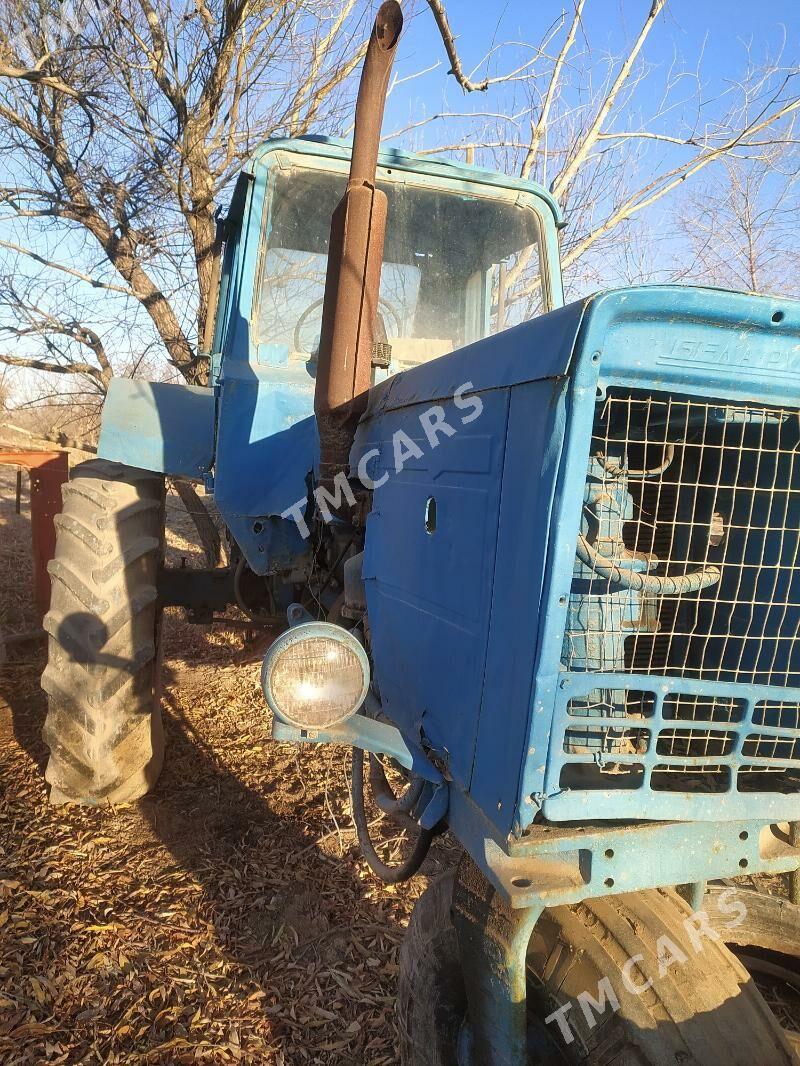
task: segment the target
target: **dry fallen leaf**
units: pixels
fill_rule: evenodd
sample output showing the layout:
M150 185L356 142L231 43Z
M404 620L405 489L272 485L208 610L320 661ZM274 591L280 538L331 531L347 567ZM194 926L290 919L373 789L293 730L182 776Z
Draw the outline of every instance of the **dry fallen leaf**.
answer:
M424 878L389 895L351 854L355 839L348 813L347 752L274 744L258 683L259 661L247 662L241 634L188 626L176 611L166 618L165 715L169 754L156 792L134 805L107 810L49 806L42 771L47 753L40 736L45 705L38 682L42 659L0 675L0 914L0 1063L33 1066L44 1062L154 1064L245 1062L278 1066L390 1066L398 1061L393 1019L397 952L413 901L424 888ZM0 599L30 600L29 532L26 515L16 516L3 493L0 467ZM188 516L170 510L169 552L199 561ZM12 551L14 565L3 567L4 552Z

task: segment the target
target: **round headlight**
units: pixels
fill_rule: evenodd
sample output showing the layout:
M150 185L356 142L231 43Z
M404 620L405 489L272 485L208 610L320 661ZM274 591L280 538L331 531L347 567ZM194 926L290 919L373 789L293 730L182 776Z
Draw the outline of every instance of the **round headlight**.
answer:
M322 622L310 622L293 627L274 641L265 658L262 670L262 687L268 704L274 713L285 722L303 729L323 729L343 722L358 711L366 697L369 684L369 663L364 649L354 636L339 626Z

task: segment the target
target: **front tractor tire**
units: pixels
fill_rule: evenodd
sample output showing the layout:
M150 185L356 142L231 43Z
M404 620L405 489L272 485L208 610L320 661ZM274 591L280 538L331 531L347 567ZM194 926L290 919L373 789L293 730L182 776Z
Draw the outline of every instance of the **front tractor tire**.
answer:
M153 787L163 764L164 742L160 710L161 610L158 602L157 577L164 550L165 484L162 476L99 459L77 466L63 492L63 513L57 517L56 554L49 568L52 586L51 605L44 624L49 637L48 662L41 681L49 701L43 736L51 752L46 772L52 803L74 802L89 805L116 804L137 800Z
M649 890L545 910L536 925L527 952L529 1066L790 1066L797 1062L774 1016L740 963L716 939L702 939L700 951L686 931L691 908L671 890ZM453 875L432 882L416 903L399 956L398 1022L401 1066L459 1066L467 1001L456 930L451 918ZM580 1005L582 996L606 1005L587 1021ZM571 1040L565 1042L555 1021L543 1021L561 1011Z

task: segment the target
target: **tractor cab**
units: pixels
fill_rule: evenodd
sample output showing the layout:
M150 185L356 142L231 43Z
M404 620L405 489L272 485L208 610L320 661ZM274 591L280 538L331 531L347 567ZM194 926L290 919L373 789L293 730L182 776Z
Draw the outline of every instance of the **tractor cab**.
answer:
M254 153L238 180L223 228L224 248L210 360L210 388L115 379L104 406L100 451L104 457L169 475L203 479L251 571L260 576L291 568L308 546L299 539L295 523L281 516L306 494L307 480L320 459L314 402L332 215L347 185L351 156L350 144L322 137L269 141ZM562 219L556 202L541 186L470 166L385 150L379 153L375 182L389 203L372 352L371 385L418 367L563 305L557 234Z
M269 142L254 154L237 185L225 227L226 244L212 357L212 383L217 395L214 499L254 572L264 574L300 553L295 524L279 518L306 493L306 480L319 459L314 399L332 214L346 187L350 162L350 145L321 138ZM376 184L388 198L388 216L372 355L371 384L415 368L531 318L563 303L556 232L561 218L555 200L537 186L467 166L406 155L392 150L380 153Z
M379 158L377 185L388 198L388 219L376 325L373 382L447 354L561 304L556 233L559 217L555 201L539 187L466 166L386 151ZM348 145L323 138L269 142L256 153L239 182L227 223L228 248L223 269L222 298L214 347L224 361L246 358L257 366L296 371L298 382L306 381L311 395L319 344L332 215L346 187L350 154Z

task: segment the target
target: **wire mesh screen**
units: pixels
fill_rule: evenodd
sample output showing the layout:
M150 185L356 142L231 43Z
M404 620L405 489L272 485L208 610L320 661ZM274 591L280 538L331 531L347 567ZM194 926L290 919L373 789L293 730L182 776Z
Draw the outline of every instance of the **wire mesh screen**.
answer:
M748 685L800 689L800 427L797 409L703 401L678 395L611 392L597 405L561 664L568 671L665 676L741 685L742 697L674 693L663 700L659 722L642 737L641 723L652 711L652 692L600 687L570 704L564 753L594 757L596 764L610 754L648 753L651 787L724 791L734 786L730 770L736 766L736 788L796 788L800 779L800 702L747 700ZM580 717L626 719L616 728L574 723ZM605 772L620 773L620 765L606 761Z

